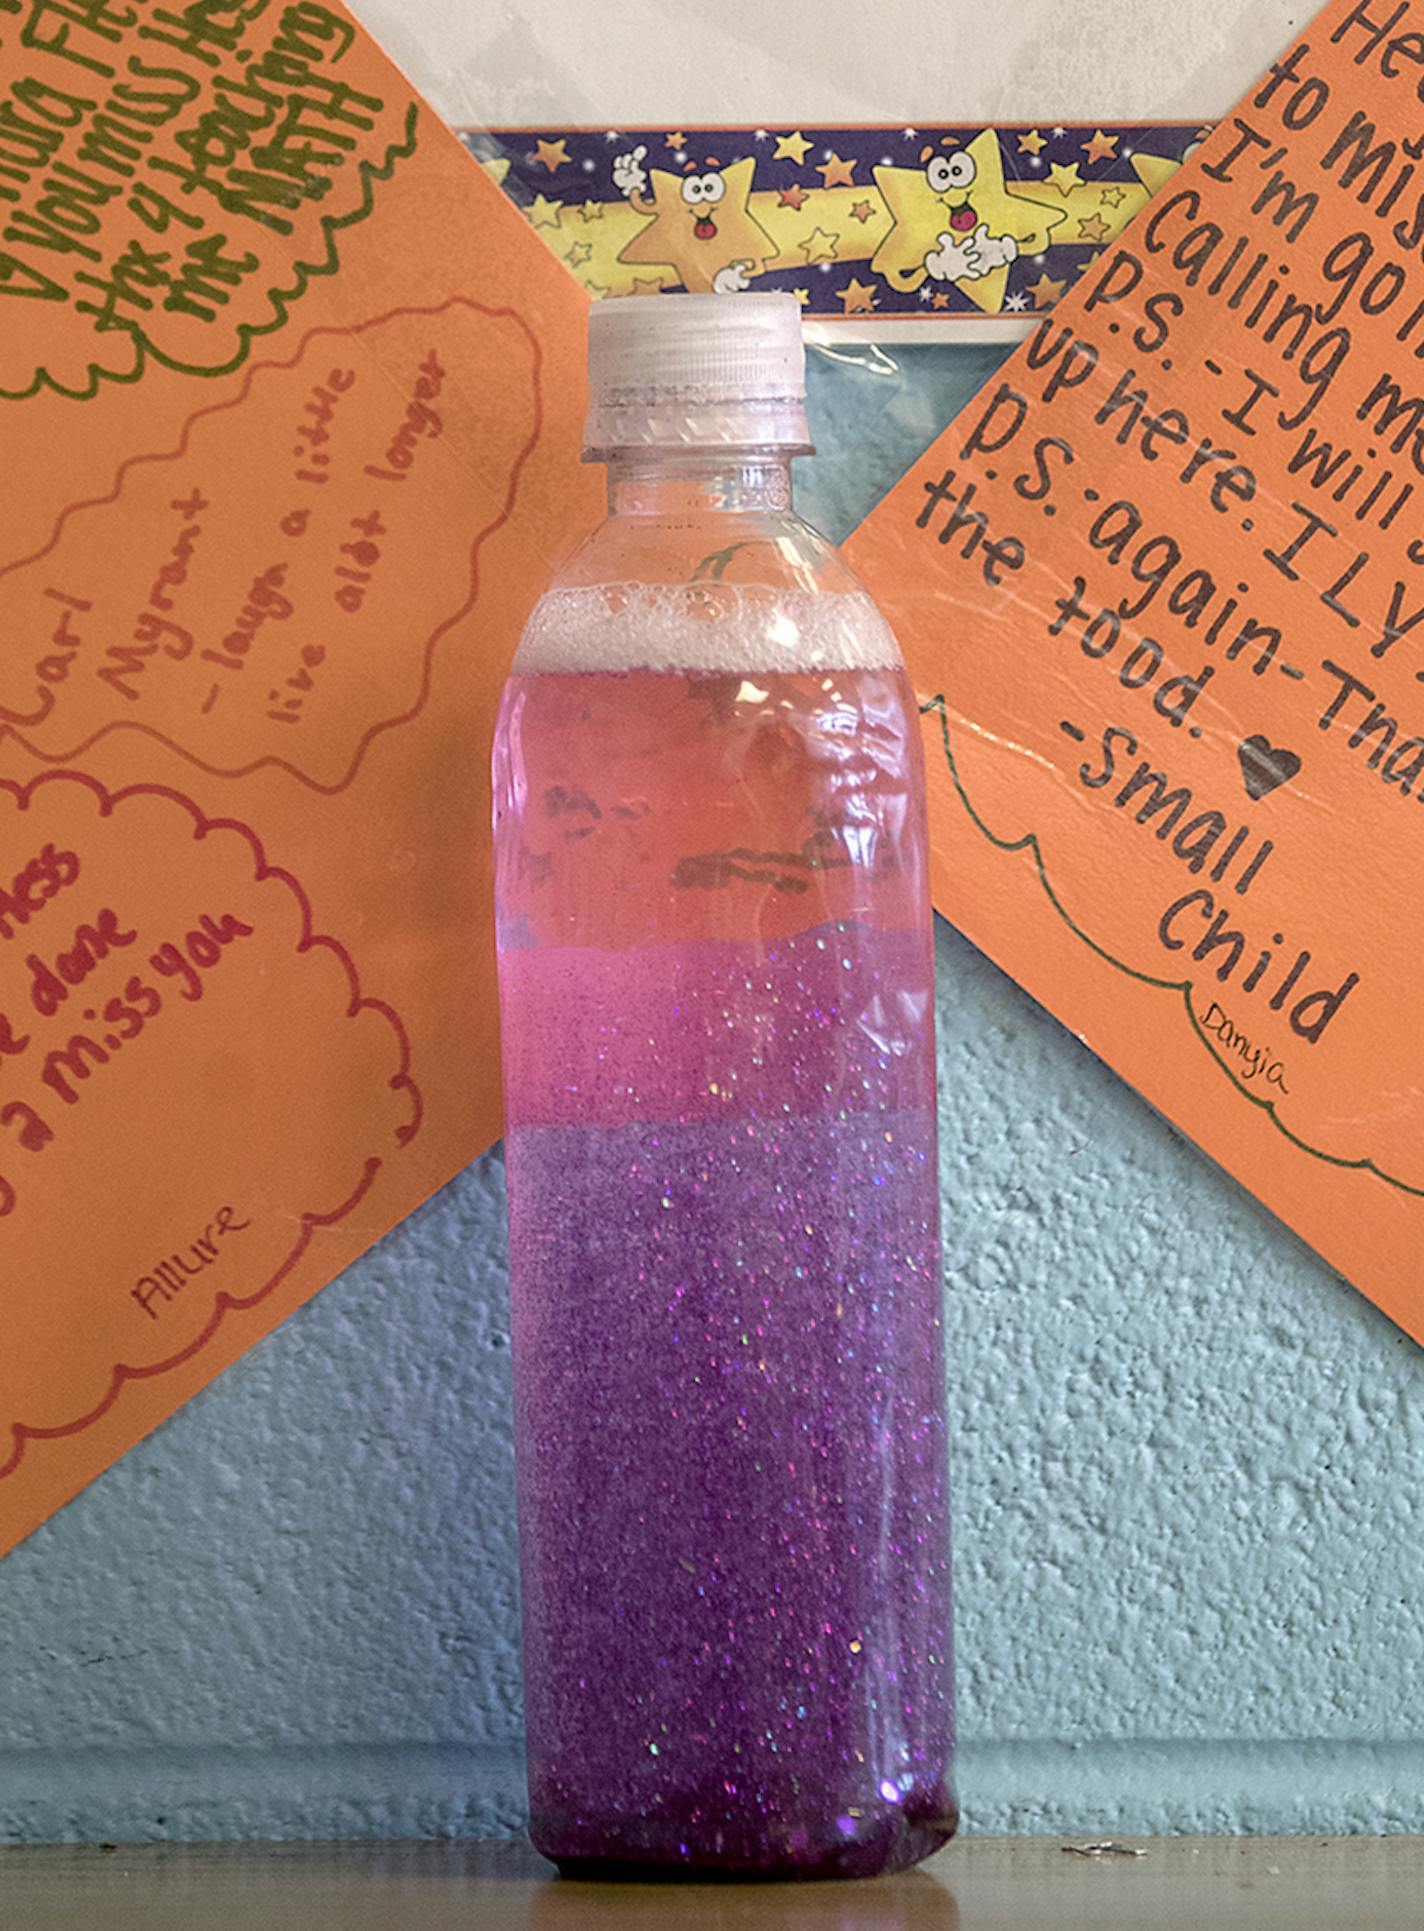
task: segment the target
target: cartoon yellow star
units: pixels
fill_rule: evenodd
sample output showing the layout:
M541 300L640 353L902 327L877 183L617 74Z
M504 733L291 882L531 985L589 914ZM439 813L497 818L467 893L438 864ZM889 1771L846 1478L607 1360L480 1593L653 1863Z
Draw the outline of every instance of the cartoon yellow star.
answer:
M561 139L556 141L538 140L532 160L536 164L543 164L551 174L561 166L570 163L566 139Z
M1138 151L1131 156L1131 166L1150 195L1155 195L1179 172L1181 163L1166 157L1142 153Z
M1078 163L1074 163L1067 166L1052 164L1049 169L1049 184L1065 198L1075 189L1085 185Z
M628 265L657 265L692 293L711 293L718 273L739 264L749 278L762 272L765 262L778 255L777 244L751 213L749 202L756 165L756 157L748 157L721 169L685 177L654 168L650 170L650 199L637 199L630 205L650 218L617 257ZM721 184L719 193L708 195L708 182ZM691 200L685 190L696 190Z
M584 202L581 209L582 219L586 222L603 219L605 204L600 201L590 199Z
M1092 243L1099 243L1108 239L1112 232L1108 223L1104 221L1100 215L1096 214L1079 220L1079 234L1082 239Z
M1116 150L1119 136L1109 136L1099 127L1090 139L1080 145L1087 158L1089 165L1095 165L1097 162L1116 158Z
M872 170L892 223L869 264L898 292L916 292L928 279L927 257L939 251L941 234L970 237L985 226L991 241L1014 240L1018 257L1041 253L1068 215L1066 210L1041 198L1043 186L1006 185L998 133L988 128L955 155L937 148L922 167L881 166ZM1007 288L1009 268L1005 263L974 279L959 280L954 285L985 313L999 314Z
M772 158L792 160L798 167L804 165L805 157L812 145L799 130L782 137L778 137Z
M806 255L808 264L814 264L821 261L833 261L836 257L836 249L839 239L839 232L827 233L818 225L809 236L797 244Z
M497 185L503 186L510 171L511 163L508 157L496 157L483 160L481 164Z
M804 308L809 306L811 298L809 289L803 288L797 288L792 291L801 307Z
M853 176L856 163L854 158L844 159L832 150L827 161L817 167L814 171L822 175L825 187L829 189L838 186L854 186Z
M631 293L635 296L653 296L661 294L664 284L662 277L644 279L640 278L634 278Z
M1019 137L1018 144L1018 152L1039 156L1048 143L1039 130L1035 129L1030 132Z
M559 228L562 211L562 206L539 193L528 211L528 217L532 225L537 228L549 228L555 230Z
M1066 280L1055 280L1049 277L1045 271L1040 277L1037 283L1030 285L1028 292L1032 295L1035 308L1051 307L1064 295L1067 285Z
M1126 190L1120 187L1112 187L1101 190L1100 201L1102 206L1120 207L1126 197Z
M577 268L590 259L593 253L592 245L578 240L565 254L564 259L570 266Z
M837 291L839 297L842 301L844 314L849 315L855 313L872 311L875 306L874 296L875 292L873 283L862 283L853 276L849 283Z

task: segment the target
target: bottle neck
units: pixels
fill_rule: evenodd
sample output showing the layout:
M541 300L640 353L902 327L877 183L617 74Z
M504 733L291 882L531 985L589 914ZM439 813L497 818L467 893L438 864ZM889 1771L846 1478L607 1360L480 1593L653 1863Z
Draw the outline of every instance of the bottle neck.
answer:
M728 450L699 448L645 447L612 451L607 462L609 516L667 518L720 513L735 514L788 512L792 506L791 451L775 449Z

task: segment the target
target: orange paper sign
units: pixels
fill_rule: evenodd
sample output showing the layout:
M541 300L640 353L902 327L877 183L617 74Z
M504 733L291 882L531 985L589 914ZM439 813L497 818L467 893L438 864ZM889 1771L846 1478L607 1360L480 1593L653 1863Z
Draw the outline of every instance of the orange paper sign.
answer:
M1197 154L853 536L848 554L898 625L923 699L932 781L937 903L978 943L1415 1336L1424 1339L1424 1031L1418 997L1424 916L1411 884L1424 807L1424 169L1418 134L1424 90L1424 9L1413 0L1341 0L1325 9Z
M599 480L578 467L585 294L341 6L258 0L220 7L136 0L0 0L0 381L6 449L0 501L0 1553L467 1163L500 1130L489 903L487 757L494 707L524 614L556 561L597 519Z

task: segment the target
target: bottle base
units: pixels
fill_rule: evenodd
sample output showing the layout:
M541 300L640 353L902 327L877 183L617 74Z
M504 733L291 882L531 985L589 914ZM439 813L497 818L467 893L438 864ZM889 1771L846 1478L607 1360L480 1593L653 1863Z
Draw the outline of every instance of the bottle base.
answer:
M537 1850L557 1866L562 1877L581 1881L651 1883L775 1883L857 1879L896 1874L918 1865L949 1843L958 1829L958 1811L940 1805L933 1816L885 1818L862 1836L836 1836L835 1840L799 1844L747 1843L735 1848L684 1840L675 1846L637 1845L612 1837L576 1849L564 1832L534 1824L530 1834Z

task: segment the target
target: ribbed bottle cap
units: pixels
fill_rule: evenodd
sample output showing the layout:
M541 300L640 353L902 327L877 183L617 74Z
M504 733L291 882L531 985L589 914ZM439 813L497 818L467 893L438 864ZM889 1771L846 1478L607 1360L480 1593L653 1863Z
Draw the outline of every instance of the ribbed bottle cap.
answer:
M590 313L589 364L590 407L585 436L585 457L597 461L615 449L650 446L717 447L779 447L809 454L811 443L805 411L805 358L799 302L792 294L737 294L628 297L594 302Z

